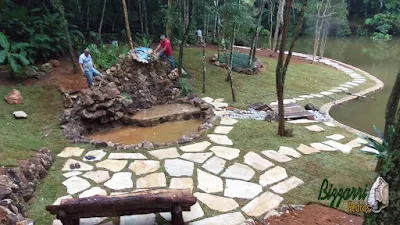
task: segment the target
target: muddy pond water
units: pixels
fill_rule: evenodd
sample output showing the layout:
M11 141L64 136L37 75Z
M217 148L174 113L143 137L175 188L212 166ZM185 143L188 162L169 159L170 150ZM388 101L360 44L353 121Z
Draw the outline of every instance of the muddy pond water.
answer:
M95 133L88 136L88 138L95 140L106 141L128 145L131 144L138 144L144 141L160 143L176 141L185 135L189 135L198 133L198 127L202 124L203 120L196 120L186 120L162 123L156 126L151 127L147 127L125 126L104 131Z
M325 56L357 67L369 73L383 81L385 85L385 89L364 99L356 100L342 106L332 109L331 113L332 117L341 122L355 128L376 136L373 126L374 124L382 130L384 125L384 116L386 104L395 80L396 76L399 71L400 65L400 38L397 37L390 41L383 43L378 43L374 42L368 37L347 37L343 38L329 38L326 47ZM296 44L295 51L305 53L311 54L313 46L313 39L307 38L300 38Z

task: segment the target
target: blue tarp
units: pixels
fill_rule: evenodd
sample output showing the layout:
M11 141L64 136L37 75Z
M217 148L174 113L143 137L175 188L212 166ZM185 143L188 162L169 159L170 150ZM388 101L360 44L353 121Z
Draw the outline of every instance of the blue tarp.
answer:
M155 58L151 56L152 51L153 52L151 48L145 47L138 47L131 51L131 52L134 57L137 61L147 63L152 59L154 59Z

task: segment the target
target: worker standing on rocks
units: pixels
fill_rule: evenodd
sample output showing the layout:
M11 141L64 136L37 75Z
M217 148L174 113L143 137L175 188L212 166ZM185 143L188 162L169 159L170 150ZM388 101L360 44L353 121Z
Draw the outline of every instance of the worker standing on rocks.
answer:
M157 52L160 47L162 48L159 53L159 56L162 57L167 57L170 63L171 69L172 72L175 68L175 64L174 61L172 48L170 40L165 37L165 35L161 35L160 38L160 43L157 47L155 51L156 55L157 53Z
M87 81L89 88L92 86L93 82L93 77L98 76L102 77L102 74L97 70L94 67L92 58L90 54L90 51L87 47L84 51L84 53L80 55L79 60L79 64L82 71L85 75L87 79Z

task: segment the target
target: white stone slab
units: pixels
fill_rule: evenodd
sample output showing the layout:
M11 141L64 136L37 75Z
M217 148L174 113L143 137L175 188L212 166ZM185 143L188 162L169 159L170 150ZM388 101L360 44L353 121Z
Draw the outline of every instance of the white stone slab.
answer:
M226 145L230 146L234 144L233 143L228 137L229 136L224 135L210 134L206 136L213 142L220 145Z
M249 166L238 163L235 162L233 165L229 166L221 176L224 177L238 179L249 181L255 174L255 171L249 167Z
M319 94L310 94L313 96L318 98L325 97L323 95Z
M277 208L284 199L280 196L271 192L267 191L258 197L249 202L249 203L242 208L242 211L246 213L248 216L255 217L259 217L265 213L273 209Z
M329 139L336 140L337 141L345 138L346 137L340 134L332 134L334 135L327 136L325 137Z
M103 168L113 172L118 172L125 168L128 162L127 160L118 160L106 159L106 160L96 163L96 167L99 168Z
M310 146L320 151L336 151L337 149L327 145L320 143L313 143L309 144L312 145Z
M236 180L226 179L226 184L224 192L224 196L227 197L237 198L248 199L252 199L260 193L262 192L262 186L258 184L253 183L239 180Z
M177 158L181 155L178 152L177 148L165 148L167 149L163 149L150 151L148 152L155 157L160 160L173 158Z
M63 196L56 199L56 201L52 204L55 205L60 205L61 201L65 199L69 199L74 198L70 195L66 195L68 196Z
M352 149L350 146L344 145L338 142L331 140L323 142L323 144L328 145L337 149L344 153L350 153Z
M361 151L365 153L368 153L377 154L378 156L379 152L379 151L373 148L366 146L362 148L361 147Z
M78 161L73 159L68 159L66 163L64 165L62 171L89 171L93 170L94 167L90 165L83 162ZM80 166L80 168L76 169L71 169L70 166L72 164L76 164L77 162Z
M292 176L292 177L272 186L271 189L272 190L276 193L281 194L287 193L289 191L304 183L302 180L294 176Z
M306 99L311 99L315 97L311 95L310 95L301 95L298 97Z
M86 180L82 178L74 176L61 183L67 188L67 193L71 195L72 195L90 188L90 183Z
M297 101L301 101L306 100L304 98L296 97L297 98L292 98Z
M234 199L223 197L205 193L201 193L197 192L198 193L194 193L194 196L200 201L211 209L214 210L221 212L227 212L235 209L240 206L239 205Z
M176 189L190 189L191 193L193 189L193 179L191 178L171 178L170 184L169 188Z
M211 144L211 143L207 141L202 141L204 142L201 142L184 146L181 146L180 149L185 152L202 152L206 150Z
M90 197L98 195L99 196L107 196L107 194L106 190L103 189L99 187L94 187L90 189L81 193L79 196L79 198L83 198Z
M347 88L353 88L353 86L346 84L341 84L343 85L339 85L339 86Z
M366 80L353 80L354 83L361 84L366 82Z
M183 153L185 154L181 155L181 158L197 163L203 163L214 154L210 152L205 152L207 153Z
M328 91L334 93L339 93L343 91L344 90L336 89L332 89Z
M263 186L266 186L280 181L288 177L288 176L285 169L279 166L277 166L267 171L263 174L261 175L259 179L259 183Z
M332 92L324 91L323 91L319 93L322 95L326 95L326 96L334 94Z
M137 182L136 187L139 188L151 188L162 187L166 187L166 178L164 173L154 173L137 179Z
M135 215L129 216L121 216L120 219L120 225L156 225L156 216L153 212L152 214Z
M318 121L306 119L297 119L295 120L286 121L289 123L296 124L302 124L313 123L317 123Z
M155 160L136 160L130 164L129 169L133 171L136 175L140 175L149 173L157 171L160 167L160 162Z
M336 127L336 125L334 123L330 122L323 122L326 126L331 127Z
M312 147L306 146L308 145L300 144L298 148L297 146L297 150L304 154L310 154L317 153L320 151Z
M121 190L131 188L133 187L132 174L131 172L118 172L120 173L115 173L110 180L109 180L103 185L111 189L116 190Z
M225 160L218 157L212 157L212 158L208 160L205 164L202 165L202 168L206 169L206 170L215 174L218 174L224 169L226 161Z
M349 82L345 83L348 85L355 86L359 86L359 84L357 83Z
M219 146L214 146L210 148L210 149L213 153L219 157L229 160L232 160L238 157L240 152L240 150L236 148L227 147Z
M306 129L313 132L320 132L324 131L324 128L321 127L317 125L310 125L312 126L307 126Z
M13 114L15 118L26 118L29 116L23 111L14 111Z
M107 153L101 149L102 150L94 150L90 151L83 157L83 161L100 161ZM96 158L93 159L89 159L91 160L86 159L86 156L92 156Z
M217 126L214 131L214 133L219 134L229 134L229 132L234 128L231 126Z
M97 225L104 221L104 220L108 218L104 217L94 217L92 218L81 218L79 222L80 225ZM104 225L103 223L102 225Z
M244 157L244 162L252 167L257 170L263 171L270 167L274 166L275 165L271 162L263 158L259 155L253 152L248 152Z
M231 126L237 123L238 121L238 120L227 117L229 118L227 118L223 117L225 118L221 118L220 125L226 125Z
M365 140L359 137L356 138L346 144L347 145L353 148L361 147L363 143L364 144L365 144L369 143Z
M215 115L215 116L220 117L224 116L229 115L229 112L225 110L219 110L221 111L214 110L213 111Z
M175 177L186 176L191 176L193 175L194 163L179 159L169 159L165 160L165 169L167 173L171 176L177 176Z
M296 158L300 158L301 156L301 154L294 149L289 147L284 146L280 146L278 153L279 153L289 156Z
M245 221L245 217L239 212L234 212L236 213L231 213L219 215L217 216L211 217L201 220L189 223L188 225L243 225L241 224Z
M183 211L182 214L183 220L185 223L188 222L198 219L204 216L204 212L201 207L199 203L198 202L191 206L190 211ZM160 213L160 216L164 218L167 221L171 221L171 213L167 212L168 213Z
M349 89L345 87L338 87L336 88L344 91L348 91Z
M281 163L290 161L291 159L291 158L285 155L273 150L268 150L260 152L269 158L278 162L282 162Z
M144 155L140 153L111 153L108 158L111 159L119 160L124 159L146 159L148 158Z
M223 182L221 178L213 175L209 173L203 171L199 169L197 169L197 177L198 185L197 187L207 193L213 193L222 192L223 190Z
M67 178L80 175L81 174L83 173L79 171L72 171L70 172L65 173L62 175L66 178Z
M64 158L73 157L78 157L82 155L82 154L85 150L85 149L77 147L65 147L67 148L63 148L65 149L56 156Z
M200 99L207 103L210 103L214 101L214 99L209 97L204 97Z
M95 171L91 171L84 174L82 176L91 180L98 184L101 183L102 183L110 179L110 175L108 171L102 170L99 170Z

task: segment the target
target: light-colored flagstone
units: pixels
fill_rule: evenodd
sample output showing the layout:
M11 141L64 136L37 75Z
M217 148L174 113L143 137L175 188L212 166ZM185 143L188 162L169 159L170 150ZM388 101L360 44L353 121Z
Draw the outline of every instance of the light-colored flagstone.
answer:
M103 157L107 154L104 150L100 149L101 150L94 150L90 151L83 157L83 161L98 161L102 160ZM86 156L92 156L95 158L91 159L86 159Z
M116 190L121 190L131 188L133 187L132 174L131 172L118 172L120 173L115 173L110 180L109 180L103 185L111 189Z
M173 158L177 158L181 155L178 152L177 148L165 148L167 149L163 149L150 151L148 152L155 157L160 160Z
M311 123L315 123L319 122L315 120L303 119L295 119L297 120L292 120L288 121L288 123L297 124L303 124Z
M317 125L310 125L312 126L307 126L306 129L310 131L316 132L320 132L324 131L324 128L321 127Z
M320 151L336 151L337 149L327 145L320 143L313 143L309 144L312 145L310 146Z
M325 97L323 95L319 94L310 94L313 96L318 98Z
M238 163L235 162L233 165L229 166L221 176L224 177L238 179L249 181L255 174L255 171L249 167L249 166Z
M77 176L83 173L79 171L72 171L70 172L65 173L62 175L66 178L68 178L73 176Z
M197 169L197 177L198 185L197 187L207 193L213 193L222 192L223 190L223 182L221 178L211 174L203 171L199 169Z
M206 150L211 144L211 143L207 141L202 141L204 142L201 142L184 146L181 146L180 149L185 152L202 152Z
M234 144L233 143L228 137L229 136L224 135L210 134L206 136L213 142L220 145L226 145L230 146Z
M194 163L179 159L168 159L166 160L165 161L165 169L167 173L171 176L177 176L175 177L186 176L192 176L193 174L194 167Z
M347 82L346 84L353 86L359 86L359 84L351 82Z
M106 160L96 163L96 167L101 168L103 168L113 172L118 172L125 168L128 162L127 160L118 160L106 159Z
M373 148L366 146L362 148L361 149L360 151L367 153L379 154L379 151Z
M190 211L183 211L182 214L183 220L185 223L188 222L198 219L204 216L204 212L201 207L199 203L198 202L191 206ZM167 212L168 213L160 213L160 216L164 218L167 221L171 221L171 213Z
M353 86L346 84L341 84L343 85L339 85L339 86L347 88L353 88Z
M334 135L327 136L325 137L329 139L336 140L337 141L345 138L346 137L340 134L332 134Z
M301 154L297 152L297 151L292 148L284 146L280 146L278 153L280 153L286 155L291 156L295 158L300 158L301 156Z
M322 95L331 95L334 93L326 91L323 91L319 93Z
M236 213L232 213L224 214L212 217L197 221L189 223L188 225L241 225L245 220L245 218L242 213L238 212L234 212Z
M94 187L90 189L81 193L79 196L79 198L83 198L95 196L97 195L102 196L107 196L107 194L106 190L103 189L99 187Z
M239 180L226 179L226 184L224 192L224 196L227 197L237 198L248 199L252 199L260 193L262 192L262 186L258 184L253 183Z
M215 108L223 108L228 107L228 104L223 102L214 102L216 101L209 103L210 104Z
M231 126L237 123L238 121L235 119L234 119L227 117L228 118L223 117L222 119L221 117L220 125L224 125Z
M130 164L129 169L133 171L136 175L140 175L157 171L158 170L160 166L160 162L155 160L136 160Z
M194 193L194 196L200 201L211 209L214 210L221 212L227 212L235 209L240 206L239 205L234 199L223 197L205 193L201 193L197 192L198 193Z
M107 158L112 159L120 160L123 159L146 159L148 158L144 155L140 153L110 153L109 157Z
M227 147L219 146L214 146L209 149L217 156L228 160L232 160L238 157L240 152L240 150L236 148Z
M282 194L286 193L291 190L300 185L304 183L302 180L294 176L291 177L281 182L270 187L275 193Z
M82 154L85 150L85 149L77 147L65 147L67 148L63 148L65 149L56 156L64 158L73 157L78 157L82 155Z
M120 225L156 225L156 215L153 213L151 214L134 215L128 216L121 216L120 219Z
M302 101L306 99L299 97L294 97L296 98L292 98L297 101Z
M344 145L338 142L331 140L323 142L323 144L328 145L337 149L344 153L350 153L352 149L350 146Z
M277 208L284 199L280 196L271 192L267 191L258 197L255 198L242 208L242 211L246 213L249 216L255 217L259 217L265 213L273 209Z
M368 142L366 140L359 137L356 138L346 144L347 145L353 148L361 147L363 143L364 144L367 144Z
M310 95L301 95L298 97L306 99L311 99L315 97L311 95Z
M68 179L62 183L67 189L67 193L71 195L72 195L90 188L90 183L86 180L82 178L74 176Z
M285 169L279 166L277 166L267 171L263 174L261 175L259 179L259 183L263 186L266 186L280 181L288 177L288 176Z
M338 87L336 88L344 91L348 91L349 89L345 87L341 86L343 87Z
M176 189L190 189L191 193L193 189L193 179L191 178L171 178L170 184L169 188Z
M94 167L90 165L83 162L78 161L73 159L68 159L66 163L65 163L63 168L62 171L89 171L93 170ZM80 166L80 168L76 169L71 169L70 166L72 164L76 164L77 162Z
M213 111L215 115L215 116L220 117L224 116L229 115L229 112L225 110L217 111L218 110L213 110Z
M181 155L181 158L197 163L203 163L214 154L210 152L205 152L207 153L183 153L185 154Z
M300 144L298 148L297 146L297 150L303 153L304 154L310 154L317 153L320 151L312 147L306 146L308 145Z
M152 173L154 174L150 174L144 177L138 178L137 181L136 187L139 188L149 188L162 187L166 187L166 178L164 173Z
M327 92L338 93L339 93L343 91L339 89L332 89Z
M213 157L207 161L206 162L206 163L202 165L202 168L206 169L206 170L215 174L217 174L221 172L224 169L226 161L225 160L218 157Z
M74 198L70 195L66 195L68 196L63 196L56 199L56 201L52 204L55 205L60 205L61 201L65 199L69 199Z
M257 170L263 171L270 167L274 166L275 165L271 162L263 158L259 155L253 152L248 152L244 157L244 163L251 166L252 167Z
M79 220L79 224L82 225L97 225L99 224L106 219L108 218L105 217L95 217L91 218L82 218Z
M273 150L268 150L260 152L269 158L278 162L287 162L291 160L291 158L285 155Z
M234 128L231 126L217 126L214 131L214 133L219 134L229 134L229 132Z
M94 181L96 184L102 183L110 179L110 175L108 171L102 170L98 170L96 171L90 171L82 175L84 177Z
M214 99L209 97L204 97L200 99L207 103L210 103L214 101Z
M336 127L336 125L334 123L330 122L323 122L326 126L331 127Z

